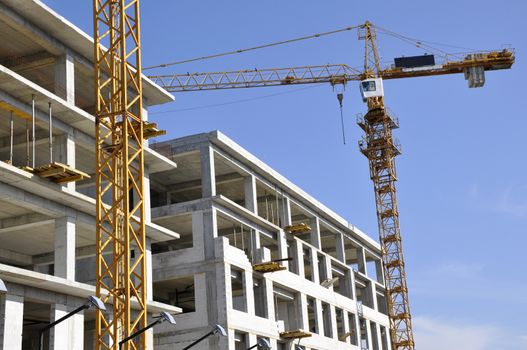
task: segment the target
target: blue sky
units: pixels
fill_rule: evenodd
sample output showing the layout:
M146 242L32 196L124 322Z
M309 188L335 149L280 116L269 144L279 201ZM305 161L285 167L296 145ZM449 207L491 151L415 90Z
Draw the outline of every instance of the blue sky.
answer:
M486 87L469 90L461 75L412 79L385 82L386 103L399 117L401 128L395 131L403 146L404 154L398 158L398 191L401 222L417 345L419 349L510 350L527 349L527 275L524 269L527 226L526 139L527 123L524 105L527 49L525 16L527 4L524 0L445 0L438 2L408 1L240 1L143 0L143 61L146 66L257 45L358 24L368 19L380 26L411 37L475 49L492 49L511 44L516 50L517 61L512 70L487 73ZM173 104L152 108L150 116L174 137L219 129L341 215L377 239L377 232L372 185L369 178L367 161L356 148L361 131L355 124L355 114L365 112L356 84L350 84L345 91L344 109L348 145L342 144L338 104L332 89L326 85L233 90L178 94ZM178 66L166 72L187 72L344 63L354 66L362 65L362 47L354 32L212 60ZM45 0L46 4L91 34L91 1ZM387 61L396 56L418 54L423 52L391 37L379 36L382 58ZM224 106L207 107L232 102Z

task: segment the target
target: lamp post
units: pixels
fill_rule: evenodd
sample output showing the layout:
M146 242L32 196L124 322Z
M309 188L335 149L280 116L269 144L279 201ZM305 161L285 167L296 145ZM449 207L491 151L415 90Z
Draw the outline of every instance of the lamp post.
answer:
M254 349L254 348L258 347L258 349L265 350L271 350L271 345L269 341L265 339L261 338L260 338L255 345L252 346L247 349L248 350Z
M104 311L106 310L104 303L98 298L94 296L89 296L87 302L81 306L59 319L51 323L43 328L39 331L39 350L42 350L43 340L43 334L47 331L54 327L58 324L62 322L83 310L93 307L99 310Z
M173 325L177 324L174 318L170 313L166 312L161 312L159 317L153 322L146 327L142 329L141 329L124 339L119 342L119 350L122 348L122 345L139 335L145 332L156 325L166 321Z
M215 334L219 334L221 336L227 336L227 334L225 330L222 326L218 325L216 325L211 331L195 341L186 347L181 350L187 350L191 348L205 339L210 336Z

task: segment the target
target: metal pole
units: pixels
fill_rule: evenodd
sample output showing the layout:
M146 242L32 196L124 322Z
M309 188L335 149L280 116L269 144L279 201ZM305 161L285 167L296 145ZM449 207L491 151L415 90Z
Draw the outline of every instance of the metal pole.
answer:
M36 157L35 152L35 95L32 95L32 167L34 170L35 166L35 161Z
M49 117L49 150L50 160L50 164L53 163L53 142L52 123L52 113L51 102L48 103Z
M195 341L189 345L182 349L183 350L187 350L191 348L206 338L214 334L214 332L210 332Z
M14 131L13 112L12 110L10 113L10 156L9 160L11 165L13 165L13 145Z
M29 167L30 165L30 142L29 127L27 119L26 122L26 166Z
M119 350L121 349L123 344L124 344L135 337L145 332L156 325L162 321L162 319L159 319L157 320L146 327L136 332L119 342Z
M90 308L90 304L84 304L61 318L49 324L43 328L39 331L39 350L43 350L43 336L44 332L45 332L52 328L56 325L71 317L81 311Z

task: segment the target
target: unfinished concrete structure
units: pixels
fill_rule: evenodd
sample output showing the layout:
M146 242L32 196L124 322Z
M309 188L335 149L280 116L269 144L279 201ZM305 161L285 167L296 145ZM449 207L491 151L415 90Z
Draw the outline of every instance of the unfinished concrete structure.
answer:
M150 189L147 232L151 255L149 267L149 312L156 313L162 311L180 312L176 328L163 324L156 327L149 338L155 349L180 349L209 331L213 325L220 324L228 330L227 338L209 337L195 349L244 349L255 344L259 337L269 339L274 349L291 349L299 340L284 339L279 333L301 329L312 333L312 337L301 339L300 346L307 349L390 349L379 245L219 132L212 132L157 144L145 152L146 184ZM0 278L6 282L8 293L0 296L0 350L35 349L39 329L85 302L86 297L94 294L95 264L95 207L93 178L88 178L94 171L93 62L93 41L89 36L37 0L0 0L0 37L4 40L0 52L0 217ZM45 350L93 349L94 310L87 310L54 329L45 339ZM171 95L145 79L144 88L145 101L148 106L173 101ZM281 262L288 270L269 273L253 272L253 264L288 258L293 260ZM311 227L310 231L293 235L283 227L303 222ZM67 165L67 170L54 168L37 175L29 171L56 162Z
M290 349L297 344L308 349L390 349L379 245L370 238L307 194L218 131L186 137L157 144L153 148L178 163L178 171L166 171L163 183L151 182L152 221L180 233L181 240L153 244L154 300L181 306L184 313L176 317L179 325L174 329L160 327L155 334L156 349L180 348L206 331L211 324L218 323L228 327L229 338L218 341L221 349L245 349L255 344L260 337L270 341L273 349ZM282 263L288 270L267 273L254 272L254 265L272 260L291 258ZM298 330L311 332L313 336L301 339L287 339L285 332ZM288 233L284 227L305 223L311 228L295 234ZM216 348L217 339L211 339L210 348Z
M39 329L84 303L87 296L95 294L95 217L94 182L85 175L93 174L95 165L94 118L91 114L94 102L93 71L93 39L38 1L26 0L1 0L0 8L0 119L0 278L6 282L8 293L0 296L0 348L5 350L36 349ZM63 350L93 349L94 311L88 310L59 325L50 333L45 334L44 349ZM148 174L146 184L161 172L177 168L176 163L147 148L145 159ZM145 79L144 89L146 105L151 105L173 101L172 96ZM149 222L147 226L148 242L155 243L177 239L177 233ZM179 312L179 308L151 300L148 306L151 313L163 311ZM52 167L36 175L30 170L58 162L68 167ZM153 281L149 278L150 296Z

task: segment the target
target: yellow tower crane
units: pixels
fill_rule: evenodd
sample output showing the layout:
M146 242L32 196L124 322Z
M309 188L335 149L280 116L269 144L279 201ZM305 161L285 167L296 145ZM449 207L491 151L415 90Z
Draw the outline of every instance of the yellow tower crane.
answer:
M113 307L107 314L97 310L96 321L96 350L120 349L119 342L147 325L147 306L145 234L144 169L144 140L160 132L152 132L152 125L145 122L142 116L143 108L139 0L94 0L94 47L96 107L95 111L96 145L96 295ZM146 349L146 340L144 333L125 343L123 349L128 350Z
M357 120L358 124L365 132L365 136L359 142L360 151L369 159L370 175L374 185L377 215L386 288L392 350L414 350L414 341L409 303L395 184L397 180L395 161L395 157L401 153L400 147L393 137L392 130L398 127L398 120L387 111L384 104L383 80L463 73L470 87L481 87L484 83L485 71L505 69L510 69L515 59L513 50L502 50L470 53L453 60L448 59L439 65L431 61L432 55L410 57L401 59L393 68L381 69L376 42L376 28L369 21L358 27L359 38L365 42L364 66L362 71L343 64L301 67L246 70L237 71L159 75L150 76L156 83L171 92L177 92L292 85L316 83L345 84L350 81L359 81L363 98L367 104L368 112ZM234 51L228 54L276 45L271 44L249 49ZM324 35L357 28L350 27L337 31L324 33ZM282 42L278 44L301 40L308 37ZM219 57L224 54L208 56L203 58ZM165 64L157 67L164 67L172 64Z

